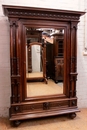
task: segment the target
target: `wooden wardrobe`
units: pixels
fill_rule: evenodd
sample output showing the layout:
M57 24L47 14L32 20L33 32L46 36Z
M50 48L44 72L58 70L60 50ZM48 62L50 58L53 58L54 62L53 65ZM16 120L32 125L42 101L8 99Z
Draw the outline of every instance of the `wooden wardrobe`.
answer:
M19 125L21 121L21 120L28 119L38 118L57 115L65 114L69 114L71 118L76 118L76 112L80 111L79 110L77 104L76 86L77 74L77 25L80 19L80 16L84 14L86 12L73 11L65 10L51 9L43 8L27 7L3 5L4 14L7 16L10 24L10 53L11 81L11 96L10 100L9 119L10 121L14 122L15 125ZM57 70L58 72L57 68L61 66L61 75L54 79L57 80L63 80L63 85L62 89L63 89L62 93L58 94L57 93L53 94L47 94L35 96L31 96L27 97L26 76L26 37L28 37L28 33L26 36L26 30L32 28L36 30L44 29L44 31L47 27L47 32L50 33L50 39L52 40L53 37L53 44L55 44L53 52L53 62L56 63L52 65L54 69L55 77L58 75ZM45 84L43 81L39 82L44 85L46 85L50 84L48 80L48 84ZM48 64L49 76L51 72L51 66L50 69ZM62 30L65 32L61 34L57 31ZM50 31L51 33L55 32L55 36L51 35ZM37 54L41 53L40 52L38 48L37 49ZM34 36L40 35L36 31L36 33ZM60 50L64 53L63 54L59 54ZM43 63L46 63L46 58L44 58L45 62ZM62 46L61 47L60 49L58 45ZM31 32L33 38L33 34L31 30ZM40 90L41 88L43 86L40 86ZM27 83L30 85L30 82ZM36 91L38 90L35 87ZM49 32L49 28L51 29ZM43 59L45 55L44 54Z

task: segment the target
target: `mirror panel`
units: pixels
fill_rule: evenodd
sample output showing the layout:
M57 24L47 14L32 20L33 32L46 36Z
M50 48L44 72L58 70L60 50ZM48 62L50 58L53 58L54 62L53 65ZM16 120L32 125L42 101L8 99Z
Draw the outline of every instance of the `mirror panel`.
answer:
M63 94L63 90L64 72L64 29L46 28L26 28L26 77L27 97L42 96L59 94ZM47 46L44 48L45 44ZM45 80L46 78L47 82L45 82ZM44 51L45 49L46 51L46 52ZM46 54L46 58L45 56ZM45 61L46 59L46 63ZM46 70L46 74L45 72ZM44 75L45 77L44 79Z

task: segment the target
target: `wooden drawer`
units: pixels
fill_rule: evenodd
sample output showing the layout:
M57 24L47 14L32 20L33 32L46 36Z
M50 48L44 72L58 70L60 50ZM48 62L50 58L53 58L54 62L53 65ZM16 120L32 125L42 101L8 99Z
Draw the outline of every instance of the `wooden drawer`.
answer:
M64 101L55 101L53 102L47 102L39 103L31 104L23 105L19 105L15 106L15 105L11 107L11 114L23 113L28 112L28 113L41 112L46 110L50 110L57 109L57 110L61 108L68 107L68 103L69 105L68 101L62 102Z

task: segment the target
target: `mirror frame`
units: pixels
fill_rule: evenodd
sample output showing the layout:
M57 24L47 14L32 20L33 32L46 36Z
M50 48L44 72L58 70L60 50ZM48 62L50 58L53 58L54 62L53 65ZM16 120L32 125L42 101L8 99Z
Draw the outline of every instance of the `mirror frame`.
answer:
M69 31L66 31L70 29L70 25L66 22L57 22L46 20L47 21L43 20L39 20L38 22L35 20L28 20L27 18L27 21L23 19L21 21L21 28L23 28L21 35L22 39L20 37L20 41L23 41L22 46L21 50L22 49L23 49L22 52L23 52L21 58L22 56L22 61L23 59L25 64L26 59L26 49L24 49L26 45L25 46L26 42L25 43L26 39L26 28L32 27L37 28L35 27L42 28L50 28L63 29L64 31L64 49L66 49L66 51L64 51L64 59L66 59L68 58L66 57L70 55L66 53L68 53L67 49L68 50L69 50L67 46L68 40L70 40L70 37L67 35L69 35ZM25 77L26 71L25 73L26 67L26 63L24 66L24 64L22 65L24 68L23 73L22 71L23 77L22 84L24 84L22 90L23 88L23 92L25 92L25 96L23 93L23 99L24 101L33 100L46 99L46 100L53 97L57 98L62 97L67 97L69 93L67 92L67 88L68 78L66 78L67 76L67 72L69 72L69 70L66 70L70 68L69 64L67 64L66 60L64 60L64 74L63 89L63 94L48 95L42 96L27 97L26 81L26 75ZM24 55L24 60L23 58ZM44 59L46 60L46 58ZM46 63L46 61L44 62ZM67 66L69 67L66 67Z
M35 118L50 116L64 114L70 114L72 118L76 117L75 111L76 112L80 111L79 110L77 106L76 86L77 74L77 25L79 21L81 15L82 15L86 12L77 11L61 10L53 9L39 8L29 7L13 6L3 5L4 13L9 19L10 25L10 49L11 69L11 98L10 117L10 121L15 121L15 125L19 125L20 122L18 122L19 120ZM26 61L25 57L25 35L26 37L25 28L28 27L48 27L64 29L64 50L65 48L64 55L64 87L63 94L55 95L51 95L27 98L26 95L25 79L26 75L25 76L26 69L25 65Z

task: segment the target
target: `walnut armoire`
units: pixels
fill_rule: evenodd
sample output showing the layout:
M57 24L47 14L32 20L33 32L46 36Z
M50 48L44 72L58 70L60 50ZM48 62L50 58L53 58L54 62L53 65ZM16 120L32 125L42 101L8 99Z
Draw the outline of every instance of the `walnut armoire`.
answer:
M3 5L4 14L7 16L10 24L10 51L11 81L11 96L10 100L11 104L9 111L10 119L10 121L14 121L15 125L19 125L21 121L21 120L28 119L38 118L57 115L65 114L69 114L71 118L77 117L76 116L76 112L80 111L79 110L77 106L76 86L77 74L77 25L79 21L81 15L82 15L86 12L74 11L65 10L51 9L43 8L27 7L15 6ZM63 29L64 31L63 46L64 52L63 56L64 60L63 72L64 70L63 85L63 93L59 94L55 94L51 95L27 97L26 92L27 94L26 83L26 60L25 62L26 56L26 52L25 48L26 40L26 28L32 28L30 27L37 28L48 28Z

